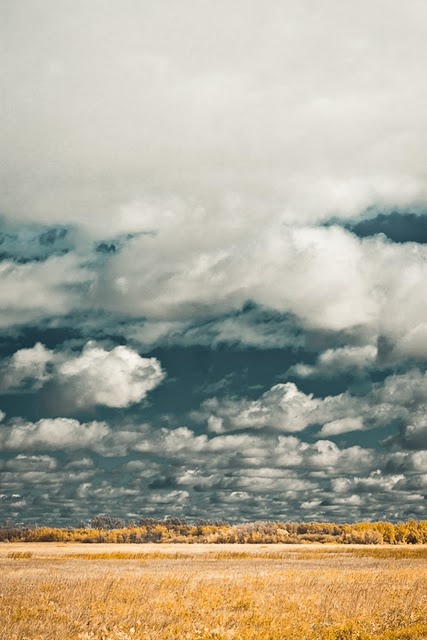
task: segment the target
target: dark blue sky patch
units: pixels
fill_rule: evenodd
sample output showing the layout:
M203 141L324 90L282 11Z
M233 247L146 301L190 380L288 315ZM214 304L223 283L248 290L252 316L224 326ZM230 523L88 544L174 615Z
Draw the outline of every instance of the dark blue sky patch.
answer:
M0 259L3 260L9 259L19 263L24 263L34 261L42 261L54 255L63 255L74 249L76 244L76 240L74 230L68 227L49 227L33 225L31 226L11 226L0 220Z
M116 245L113 243L102 242L96 245L96 251L100 253L107 254L112 254L116 253L117 249Z
M423 244L427 243L427 215L401 212L392 212L390 213L379 213L375 217L364 219L358 222L346 226L360 238L383 234L392 241L398 243L413 242Z
M25 326L20 328L10 335L0 335L0 357L4 358L9 356L21 349L31 348L39 341L49 349L60 348L66 341L82 340L80 331L70 326L53 327L43 326L42 322L39 326L31 325Z
M171 380L152 392L152 401L155 394L158 406L164 407L166 413L170 411L183 417L193 409L207 397L230 395L242 395L249 398L256 398L276 383L277 379L289 366L299 361L300 353L290 349L271 349L267 350L234 348L222 345L214 349L206 347L182 347L158 348L146 355L158 358ZM214 394L211 386L216 387Z

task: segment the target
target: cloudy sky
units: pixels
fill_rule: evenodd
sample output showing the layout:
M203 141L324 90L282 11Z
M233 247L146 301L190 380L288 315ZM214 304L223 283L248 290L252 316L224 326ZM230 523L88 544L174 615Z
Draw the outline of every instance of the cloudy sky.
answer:
M1 80L0 197L0 518L61 525L76 524L100 512L122 517L184 515L190 518L325 520L425 518L427 489L427 115L427 10L425 2L278 0L180 0L0 0Z

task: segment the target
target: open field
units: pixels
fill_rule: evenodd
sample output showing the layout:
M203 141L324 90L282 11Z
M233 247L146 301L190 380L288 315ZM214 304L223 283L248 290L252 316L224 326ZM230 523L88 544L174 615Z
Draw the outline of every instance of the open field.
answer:
M427 640L427 546L368 547L330 545L137 545L133 544L95 545L44 543L2 543L0 547L0 640L181 640L305 640L367 640L373 638L384 640Z

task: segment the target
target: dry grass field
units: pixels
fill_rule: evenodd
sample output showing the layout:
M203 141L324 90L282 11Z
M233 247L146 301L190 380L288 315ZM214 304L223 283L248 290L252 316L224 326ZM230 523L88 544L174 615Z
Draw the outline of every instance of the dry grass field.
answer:
M427 547L365 547L305 545L94 545L43 543L1 543L0 551L0 640L250 640L367 640L373 638L384 640L427 640Z

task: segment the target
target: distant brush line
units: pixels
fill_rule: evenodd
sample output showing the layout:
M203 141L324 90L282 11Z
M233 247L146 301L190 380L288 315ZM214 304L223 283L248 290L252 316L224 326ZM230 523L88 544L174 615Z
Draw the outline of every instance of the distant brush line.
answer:
M287 544L311 543L360 544L378 545L385 544L398 545L427 544L427 521L408 520L407 522L394 524L389 522L363 522L351 524L342 524L311 522L307 523L258 522L235 524L201 521L197 523L188 523L180 519L160 520L146 520L124 526L123 522L111 518L106 522L99 519L97 527L61 528L16 526L9 522L0 527L0 542L65 542L98 543L178 543L187 544L202 543L231 544Z

